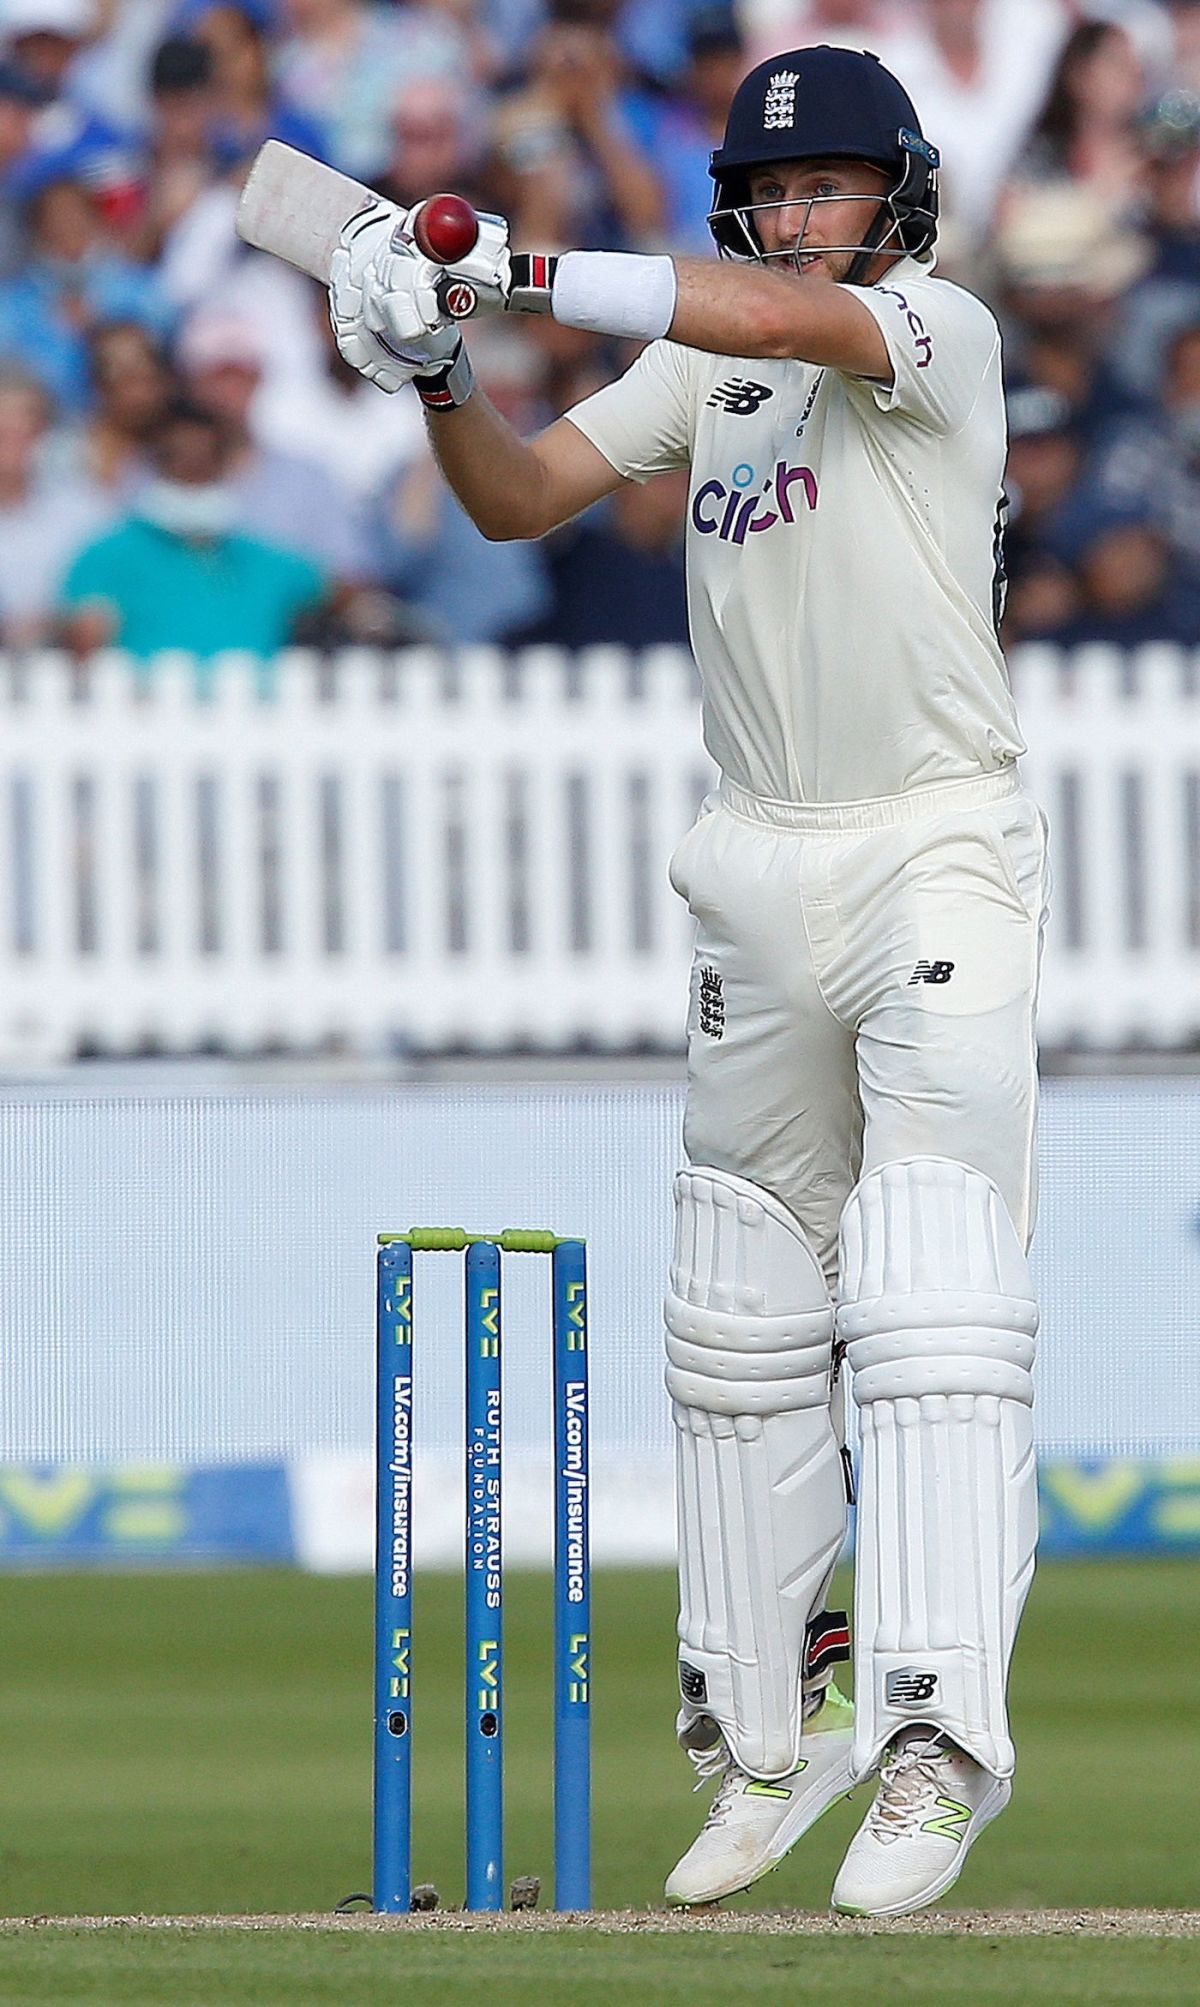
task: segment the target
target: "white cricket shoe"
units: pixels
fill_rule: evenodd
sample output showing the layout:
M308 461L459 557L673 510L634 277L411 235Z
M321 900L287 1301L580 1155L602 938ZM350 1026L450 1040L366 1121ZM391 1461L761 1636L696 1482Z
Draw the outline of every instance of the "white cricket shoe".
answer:
M1003 1810L1012 1795L1009 1781L993 1776L945 1735L920 1725L895 1737L884 1754L876 1799L850 1845L832 1890L832 1908L848 1914L893 1916L920 1909L942 1895L958 1877L970 1845L987 1824Z
M707 1749L687 1751L701 1779L720 1774L720 1780L700 1835L677 1864L665 1884L666 1899L677 1906L709 1903L746 1889L775 1867L829 1806L852 1789L849 1769L853 1719L853 1706L831 1684L820 1707L803 1725L802 1745L806 1753L797 1770L779 1779L764 1782L748 1775L732 1760L723 1735Z

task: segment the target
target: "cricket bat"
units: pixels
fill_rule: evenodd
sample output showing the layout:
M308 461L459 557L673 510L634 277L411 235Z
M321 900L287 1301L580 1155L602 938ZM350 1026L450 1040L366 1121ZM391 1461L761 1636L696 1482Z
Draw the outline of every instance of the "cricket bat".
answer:
M236 232L245 243L277 256L316 279L328 284L332 257L344 226L355 216L388 206L374 190L281 141L268 140L257 154L241 195L236 216ZM424 203L413 224L413 234L420 249L437 263L455 263L471 249L479 231L474 212L461 197L437 194Z

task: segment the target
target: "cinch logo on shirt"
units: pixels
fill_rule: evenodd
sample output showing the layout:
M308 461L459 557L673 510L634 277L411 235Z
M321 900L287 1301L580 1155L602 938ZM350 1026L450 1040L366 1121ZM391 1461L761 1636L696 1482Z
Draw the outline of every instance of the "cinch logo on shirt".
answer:
M879 287L879 293L895 299L906 318L908 326L914 338L914 346L917 353L916 368L921 369L928 367L933 358L933 342L920 315L910 308L906 298L898 289L891 287Z
M752 492L746 492L755 480L755 469L744 462L733 469L730 487L718 480L705 481L695 492L690 511L692 524L701 535L717 534L720 539L741 545L749 532L765 531L781 520L791 525L795 520L793 490L798 487L809 510L816 510L819 497L818 483L811 467L793 466L778 460L770 477Z

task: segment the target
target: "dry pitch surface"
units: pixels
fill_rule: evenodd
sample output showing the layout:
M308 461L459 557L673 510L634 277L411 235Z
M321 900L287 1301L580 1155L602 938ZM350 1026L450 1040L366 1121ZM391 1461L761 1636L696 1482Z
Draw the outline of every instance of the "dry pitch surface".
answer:
M23 1935L60 1930L119 1931L130 1928L183 1933L205 1930L382 1933L566 1933L582 1930L613 1935L718 1933L830 1937L916 1936L1200 1938L1200 1910L1130 1910L934 1911L903 1918L865 1919L810 1912L728 1912L713 1908L685 1914L668 1910L595 1912L576 1914L526 1912L481 1915L450 1911L407 1916L323 1913L289 1915L28 1917L0 1919L0 1935Z

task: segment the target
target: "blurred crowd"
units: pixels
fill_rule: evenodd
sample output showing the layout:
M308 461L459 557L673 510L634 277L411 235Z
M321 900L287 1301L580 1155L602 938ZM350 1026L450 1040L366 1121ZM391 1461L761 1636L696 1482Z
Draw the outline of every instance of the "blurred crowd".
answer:
M707 160L741 75L775 51L822 40L872 48L903 78L944 161L940 271L981 291L999 314L1006 342L1010 430L1007 638L1200 641L1200 0L557 0L0 0L0 637L7 646L120 644L137 654L362 641L643 642L684 639L683 475L628 489L539 546L486 544L439 482L412 393L387 398L345 369L329 336L324 289L238 242L232 226L240 182L264 138L287 140L406 203L443 188L510 217L518 248L600 247L709 253ZM631 360L617 345L536 318L481 324L470 337L478 378L522 430L546 423Z

